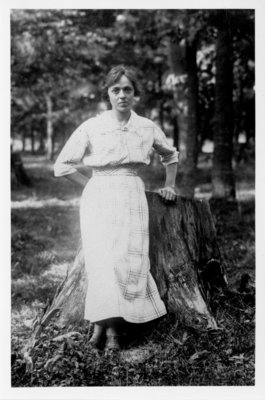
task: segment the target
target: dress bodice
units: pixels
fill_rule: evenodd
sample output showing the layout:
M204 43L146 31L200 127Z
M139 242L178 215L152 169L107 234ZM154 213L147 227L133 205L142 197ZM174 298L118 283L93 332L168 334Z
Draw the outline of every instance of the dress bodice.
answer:
M154 148L160 154L162 163L166 165L173 163L178 162L178 153L175 147L169 144L165 135L161 129L150 120L139 116L133 111L129 120L122 129L119 124L112 116L111 111L107 111L102 114L94 118L89 119L79 126L70 137L63 148L54 166L55 176L61 176L76 172L75 166L79 163L87 151L86 164L96 170L104 167L114 171L123 166L129 168L134 169L146 164L150 164L150 156Z

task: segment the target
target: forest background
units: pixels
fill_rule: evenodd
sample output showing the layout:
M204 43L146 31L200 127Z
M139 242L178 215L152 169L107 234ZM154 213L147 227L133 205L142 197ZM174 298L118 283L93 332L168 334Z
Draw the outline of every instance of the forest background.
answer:
M13 386L81 385L86 382L102 385L197 385L254 384L254 304L241 304L245 312L239 313L238 304L222 304L222 324L229 324L228 334L217 340L224 346L214 359L210 357L214 349L206 349L209 337L201 341L202 349L197 349L192 335L178 356L183 357L183 375L175 370L172 376L173 354L171 364L162 360L161 369L154 374L156 358L149 360L150 371L136 366L130 375L122 364L113 376L109 361L97 361L89 379L80 375L81 362L75 374L70 373L62 382L55 365L47 372L47 360L43 354L37 371L32 375L25 373L23 363L19 357L19 350L28 336L34 320L40 309L54 293L66 270L68 264L72 262L79 235L78 218L78 204L79 190L52 177L53 160L70 134L81 122L106 108L100 96L103 78L111 66L121 63L136 66L140 73L143 86L143 96L136 103L136 111L156 121L180 151L181 156L177 184L178 195L210 199L224 264L229 278L229 289L238 295L243 276L247 277L247 286L242 289L253 295L255 276L255 70L255 10L37 10L12 10L11 18L11 153L20 155L27 175L26 181L12 169L12 317ZM142 172L147 189L154 190L162 184L164 171L154 155L150 169ZM61 364L71 370L76 361L66 354ZM163 337L169 356L172 351L170 339ZM198 375L201 361L207 372ZM161 342L161 331L154 343ZM184 329L180 342L187 336Z
M37 154L46 154L51 161L74 128L87 118L93 116L105 108L101 98L102 80L111 66L121 63L137 66L141 74L144 91L140 102L136 103L136 111L156 121L172 139L181 154L180 172L178 185L183 195L193 196L196 185L198 157L202 151L213 155L211 177L213 197L236 198L236 185L232 162L254 157L255 121L255 107L254 84L255 75L254 38L254 12L250 10L46 10L14 10L11 19L11 63L12 107L11 130L14 149L18 140L22 141L22 151L26 148L29 139L31 152Z

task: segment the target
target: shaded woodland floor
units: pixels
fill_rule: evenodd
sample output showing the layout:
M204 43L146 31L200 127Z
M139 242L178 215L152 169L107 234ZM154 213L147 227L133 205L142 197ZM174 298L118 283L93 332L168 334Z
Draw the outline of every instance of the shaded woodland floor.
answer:
M47 299L52 298L58 285L64 277L69 263L73 261L80 235L79 228L79 204L80 190L66 180L53 177L52 164L40 156L24 155L24 166L32 179L33 187L18 187L12 191L12 254L12 386L94 386L225 385L254 385L255 361L254 357L255 343L255 299L254 295L255 273L255 232L254 165L238 165L235 170L237 182L237 203L229 203L221 201L210 201L211 207L215 220L219 245L228 278L228 286L225 292L216 294L212 303L212 308L220 329L216 331L197 332L175 323L170 315L160 320L155 327L146 325L139 328L137 338L128 345L126 349L119 354L110 356L90 349L87 345L89 331L86 323L69 336L54 340L60 333L55 325L50 325L43 333L37 344L35 366L32 372L26 372L26 366L19 353L31 331L34 320L45 306ZM202 158L200 163L196 196L208 198L210 194L210 162ZM163 169L150 169L142 172L147 190L156 190L163 182Z

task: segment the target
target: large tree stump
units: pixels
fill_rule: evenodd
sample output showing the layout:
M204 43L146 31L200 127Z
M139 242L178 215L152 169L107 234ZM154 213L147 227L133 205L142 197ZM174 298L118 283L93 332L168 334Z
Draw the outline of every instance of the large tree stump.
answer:
M150 253L151 271L156 281L161 296L170 312L175 314L177 319L192 327L203 328L216 328L217 324L210 310L210 298L215 288L224 287L227 282L226 277L221 265L220 253L218 248L213 220L208 201L191 200L178 196L174 205L164 205L158 196L152 193L147 193L150 217Z
M151 272L156 282L161 296L164 301L169 312L174 314L177 320L180 320L187 325L198 329L217 328L216 322L210 308L210 297L215 287L222 287L226 285L226 278L221 266L220 254L217 243L215 229L208 201L191 200L178 196L175 203L164 204L159 195L151 192L147 192L147 198L149 206L150 224L150 250ZM73 264L69 269L65 279L58 288L55 297L44 314L35 325L31 339L32 346L43 328L55 316L56 322L60 327L80 324L84 316L84 304L88 281L84 263L83 252L80 246Z

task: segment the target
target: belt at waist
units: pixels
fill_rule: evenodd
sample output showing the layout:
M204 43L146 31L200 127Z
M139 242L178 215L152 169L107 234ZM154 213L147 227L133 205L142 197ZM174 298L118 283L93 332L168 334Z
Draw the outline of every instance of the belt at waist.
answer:
M125 167L117 166L115 167L93 167L92 172L94 177L95 176L119 176L123 175L128 176L138 176L138 169L140 168L134 167Z

